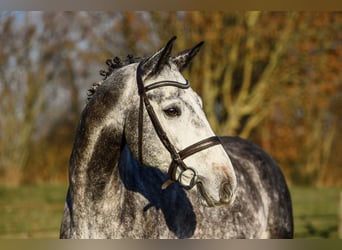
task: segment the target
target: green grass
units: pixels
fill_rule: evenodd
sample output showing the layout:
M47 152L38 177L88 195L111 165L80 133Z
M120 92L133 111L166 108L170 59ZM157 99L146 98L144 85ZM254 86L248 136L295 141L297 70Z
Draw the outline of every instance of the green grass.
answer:
M39 186L23 186L14 188L0 187L0 239L9 238L58 238L59 234L59 228L64 206L64 203L67 187L55 185L41 185ZM295 222L295 238L327 238L334 239L338 238L338 202L341 189L333 188L318 189L303 187L292 187L291 189Z
M14 188L0 187L0 238L58 238L59 234L59 228L63 211L66 192L67 188L65 186L45 185L39 186L25 186Z
M321 189L305 187L292 187L291 189L295 226L295 238L323 238L338 239L339 210L339 195L342 190L341 188L321 188Z

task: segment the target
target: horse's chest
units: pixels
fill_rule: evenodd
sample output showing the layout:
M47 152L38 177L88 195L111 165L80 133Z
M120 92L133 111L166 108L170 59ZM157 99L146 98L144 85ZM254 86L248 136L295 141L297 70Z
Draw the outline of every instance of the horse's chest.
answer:
M185 203L183 201L173 202L169 204L161 202L158 206L152 204L140 194L133 192L127 192L125 201L117 216L117 228L114 233L116 238L214 238L218 239L229 238L251 238L256 237L255 232L255 228L262 228L263 226L259 219L245 209L241 209L241 206L229 208L222 207L220 208L206 208L198 204L195 207L196 201Z

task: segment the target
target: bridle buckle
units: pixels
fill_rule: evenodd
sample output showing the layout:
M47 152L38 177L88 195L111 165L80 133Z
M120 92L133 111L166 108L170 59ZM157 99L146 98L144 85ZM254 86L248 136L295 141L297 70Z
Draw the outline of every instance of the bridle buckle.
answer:
M177 180L182 187L187 190L189 190L193 188L196 184L198 175L196 170L191 167L187 167L186 169L182 170L178 176Z

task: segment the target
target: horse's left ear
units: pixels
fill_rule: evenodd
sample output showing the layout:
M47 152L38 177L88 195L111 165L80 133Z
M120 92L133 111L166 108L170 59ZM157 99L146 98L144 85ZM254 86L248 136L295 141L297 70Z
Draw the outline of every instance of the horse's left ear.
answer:
M201 42L192 48L184 51L175 56L171 58L172 62L176 64L179 70L180 71L184 70L190 63L194 57L198 52L204 43L204 41Z
M173 42L176 40L176 36L173 36L168 42L165 46L153 55L141 63L141 66L142 74L146 76L151 76L156 75L162 70L164 66L168 63L171 52L173 46Z

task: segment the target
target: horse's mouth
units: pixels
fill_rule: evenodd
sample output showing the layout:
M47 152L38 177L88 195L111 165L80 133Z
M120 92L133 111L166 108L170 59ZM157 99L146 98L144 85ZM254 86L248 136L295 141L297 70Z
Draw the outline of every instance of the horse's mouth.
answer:
M216 200L211 196L207 193L202 183L203 182L198 181L196 186L200 197L199 196L202 205L207 207L211 207L228 206L226 205L230 206L234 200L235 199L235 195L231 195L230 197L231 198L223 201L221 198L219 201Z
M197 189L200 195L200 198L202 205L209 207L213 207L223 205L223 204L214 200L205 190L203 186L202 182L198 181L196 187L197 185Z
M215 206L215 202L213 200L207 193L204 189L202 182L198 182L196 186L197 186L197 192L198 190L200 200L202 204L203 205L207 207L213 207Z

